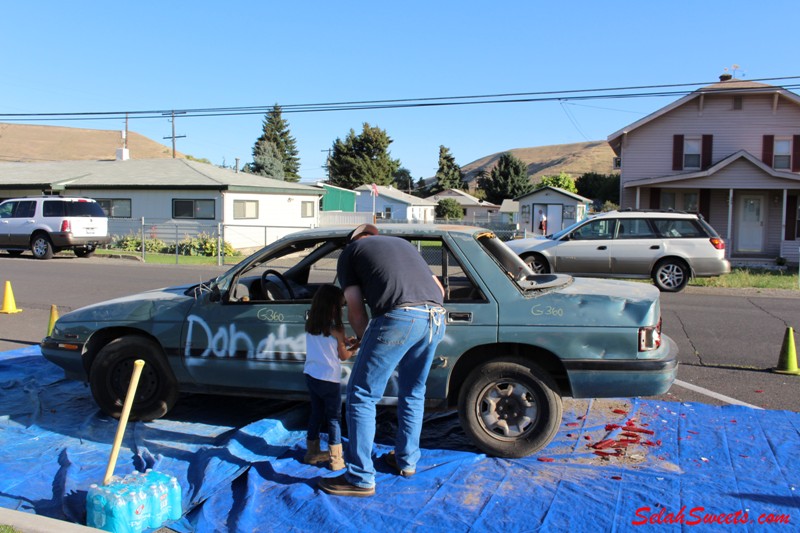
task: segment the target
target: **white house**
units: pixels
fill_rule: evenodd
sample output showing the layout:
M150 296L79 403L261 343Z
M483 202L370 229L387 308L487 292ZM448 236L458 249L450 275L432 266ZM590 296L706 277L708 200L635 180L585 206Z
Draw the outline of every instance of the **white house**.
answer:
M547 223L545 234L551 234L559 231L578 221L583 220L586 216L592 200L557 187L546 186L514 199L519 203L520 230L537 234L542 234L539 225L541 214L545 215Z
M429 200L416 197L403 192L391 186L363 185L355 189L362 193L356 199L356 212L372 212L379 219L426 223L433 223L435 219L435 211L436 203Z
M238 249L249 249L266 245L289 233L319 225L318 210L319 200L326 192L319 188L262 177L185 159L142 159L107 161L66 161L39 163L0 163L0 198L48 194L89 197L97 200L109 215L109 232L117 236L144 231L149 235L171 243L201 232L214 234L221 229L225 241Z
M500 206L487 201L481 200L459 189L448 189L427 197L426 199L438 204L439 201L446 198L455 200L463 209L465 222L476 223L495 222L499 221L499 216Z

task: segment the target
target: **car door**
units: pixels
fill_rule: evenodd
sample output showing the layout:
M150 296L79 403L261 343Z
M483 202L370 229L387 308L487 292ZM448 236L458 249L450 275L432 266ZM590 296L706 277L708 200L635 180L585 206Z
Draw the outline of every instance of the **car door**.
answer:
M609 246L614 235L616 226L616 219L603 217L592 220L580 226L570 233L562 237L560 243L551 249L554 258L555 272L592 275L608 274L610 270L610 261Z
M8 220L7 228L8 230L8 242L12 246L27 248L30 242L30 238L36 223L35 217L36 205L36 200L21 200L16 202L16 206L12 215Z
M336 275L335 267L338 251L307 261L316 250L326 244L321 241L309 247L300 246L289 254L278 254L235 279L235 286L224 294L216 296L212 293L200 298L190 311L184 324L182 352L186 369L197 383L241 389L276 391L277 395L286 396L307 392L303 370L306 352L305 339L305 321L315 287L323 283L334 283ZM265 293L264 286L272 287Z
M609 245L611 268L611 273L617 275L649 276L654 264L664 253L661 240L648 220L644 218L627 218L618 220L616 235Z
M5 246L9 244L10 235L9 231L11 218L16 207L16 201L7 201L0 204L0 246Z

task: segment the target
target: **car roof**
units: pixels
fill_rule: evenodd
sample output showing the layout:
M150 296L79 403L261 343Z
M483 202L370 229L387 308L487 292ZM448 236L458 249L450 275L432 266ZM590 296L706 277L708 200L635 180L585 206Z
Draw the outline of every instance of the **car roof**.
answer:
M466 235L473 235L477 233L483 233L491 230L476 226L452 224L379 223L377 225L380 235L387 235L407 237L411 236L418 237L439 237L443 235L456 233ZM328 226L306 230L288 235L288 239L298 237L298 233L302 233L304 237L314 238L321 237L338 237L345 236L356 228L357 224L352 225Z
M672 210L640 209L638 210L626 210L605 212L596 214L595 218L615 217L616 218L674 218L678 219L683 218L697 218L700 216L696 213Z

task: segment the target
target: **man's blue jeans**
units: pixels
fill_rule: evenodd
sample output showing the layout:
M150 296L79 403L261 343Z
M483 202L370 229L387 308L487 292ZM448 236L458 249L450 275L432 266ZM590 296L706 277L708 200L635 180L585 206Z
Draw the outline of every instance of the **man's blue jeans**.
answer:
M348 482L366 489L375 485L375 471L371 457L376 427L376 404L382 397L394 370L398 370L398 401L397 408L398 426L395 445L397 464L402 470L414 470L420 457L419 443L423 420L426 382L436 348L444 335L445 327L444 309L436 306L420 306L395 309L381 316L372 318L362 340L347 387L347 418L349 441L346 453L348 468L346 475Z

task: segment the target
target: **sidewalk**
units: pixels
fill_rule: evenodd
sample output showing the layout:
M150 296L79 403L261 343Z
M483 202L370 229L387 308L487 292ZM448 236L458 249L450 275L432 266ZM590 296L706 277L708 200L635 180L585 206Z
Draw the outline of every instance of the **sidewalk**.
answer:
M64 533L84 533L97 532L101 530L37 515L30 513L2 508L0 506L0 525L11 526L24 533L51 533L55 532Z

